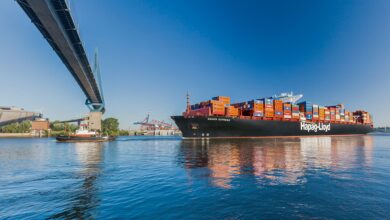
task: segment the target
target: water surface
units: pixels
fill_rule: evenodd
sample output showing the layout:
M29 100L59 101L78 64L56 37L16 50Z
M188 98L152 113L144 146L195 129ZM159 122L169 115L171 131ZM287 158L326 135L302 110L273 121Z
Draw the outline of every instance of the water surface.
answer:
M161 138L145 137L121 137L118 141L107 143L56 143L54 139L0 139L0 219L70 219L74 218L113 219L272 219L386 219L390 214L390 136L381 135L361 136L243 139L227 139L182 140L176 137Z

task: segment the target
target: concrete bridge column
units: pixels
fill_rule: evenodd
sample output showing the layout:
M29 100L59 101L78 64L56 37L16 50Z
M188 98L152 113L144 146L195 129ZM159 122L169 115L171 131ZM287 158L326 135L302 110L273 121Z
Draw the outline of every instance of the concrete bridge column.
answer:
M101 123L102 119L102 112L91 112L89 113L88 128L89 130L98 131L102 131L102 127Z

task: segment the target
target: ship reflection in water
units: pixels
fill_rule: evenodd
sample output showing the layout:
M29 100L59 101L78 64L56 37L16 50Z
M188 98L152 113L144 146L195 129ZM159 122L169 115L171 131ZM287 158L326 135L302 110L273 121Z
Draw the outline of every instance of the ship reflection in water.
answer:
M315 137L248 139L209 139L187 140L182 140L179 156L179 162L186 169L189 179L198 178L204 178L204 172L200 173L197 168L203 168L207 169L206 179L211 182L214 186L228 189L234 187L234 183L235 179L242 175L248 175L252 176L256 184L263 185L271 185L288 184L292 185L305 183L308 172L315 173L316 170L324 171L329 170L329 175L346 175L345 172L336 172L359 167L370 167L372 163L371 159L373 140L373 136L345 136L341 137ZM341 178L349 178L346 176L338 176Z

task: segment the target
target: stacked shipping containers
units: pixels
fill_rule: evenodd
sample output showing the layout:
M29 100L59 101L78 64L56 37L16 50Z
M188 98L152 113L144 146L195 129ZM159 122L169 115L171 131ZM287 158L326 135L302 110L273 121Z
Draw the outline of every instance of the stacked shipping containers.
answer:
M218 97L213 97L212 100L220 101L221 102L226 105L230 105L230 97L224 96L216 96Z
M353 116L357 118L357 122L362 123L372 123L372 121L371 117L368 113L368 112L360 110L353 112Z
M336 108L334 107L328 107L330 112L330 120L331 122L335 122L336 120Z
M345 111L345 122L350 122L349 115L350 117L350 115L349 111Z
M218 97L213 97L212 100L210 100L212 112L212 114L217 115L225 115L225 107L230 105L230 97L224 96L216 96Z
M274 117L274 110L273 106L272 99L268 98L264 98L263 100L264 104L264 113L265 117L270 118Z
M340 120L341 122L345 122L345 109L344 108L340 106Z
M312 115L313 120L319 120L319 106L315 104L311 105L313 106L313 117Z
M271 98L257 99L246 102L231 104L230 101L230 97L223 96L212 97L212 100L204 101L190 106L188 110L184 114L188 116L225 116L230 117L247 116L251 117L251 116L263 118L271 118L284 119L288 120L293 119L304 121L308 120L311 121L323 121L355 123L372 123L372 120L368 112L362 111L356 111L354 112L346 111L343 105L338 105L325 107L310 103L305 101L298 104L285 103L281 100L274 100Z
M331 115L329 114L331 114L329 109L325 107L324 108L325 119L323 120L328 121L332 120L331 119Z
M337 106L335 108L335 121L338 122L340 121L340 108L341 107Z
M230 105L232 106L229 106L225 107L226 115L226 116L235 117L239 116L239 109L234 106Z
M305 114L305 118L308 120L312 120L313 118L313 106L310 102L304 101L306 102L302 102L298 104L299 106L300 111Z
M220 101L212 100L210 100L210 105L209 105L211 108L211 113L214 115L218 115L220 116L225 115L225 106L224 102Z
M252 111L252 115L258 117L263 117L264 115L264 104L263 100L252 100L248 102L250 107Z
M281 100L273 100L274 106L274 117L277 118L283 118L283 101Z
M300 115L299 106L295 104L292 104L292 118L295 119L299 119L300 117Z
M284 112L283 117L285 119L291 119L292 117L292 107L291 103L283 103L283 114Z
M325 107L321 106L319 106L319 119L320 121L324 121L325 119Z
M354 123L355 121L353 114L353 112L349 112L349 122Z

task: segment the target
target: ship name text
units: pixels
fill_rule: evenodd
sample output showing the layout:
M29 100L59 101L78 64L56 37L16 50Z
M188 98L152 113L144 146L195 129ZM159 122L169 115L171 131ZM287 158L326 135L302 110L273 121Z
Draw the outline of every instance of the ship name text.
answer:
M226 118L207 118L207 120L212 121L223 121L230 122L230 119Z

